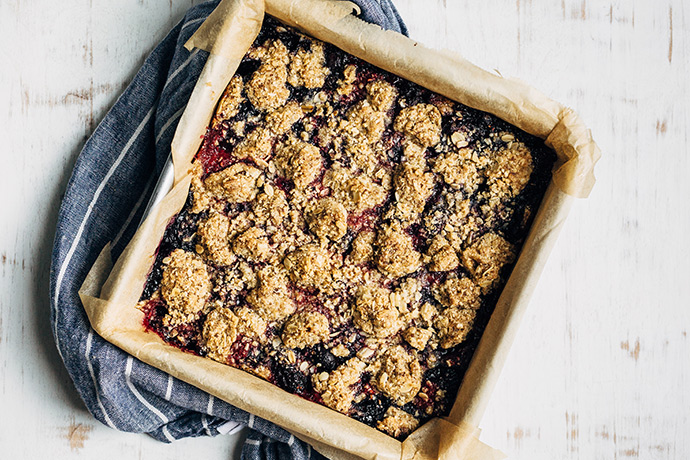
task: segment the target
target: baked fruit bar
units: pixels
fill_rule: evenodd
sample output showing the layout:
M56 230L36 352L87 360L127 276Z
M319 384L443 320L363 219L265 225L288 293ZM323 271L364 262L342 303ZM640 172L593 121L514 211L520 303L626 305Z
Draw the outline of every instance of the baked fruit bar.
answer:
M291 393L329 407L402 440L426 419L447 414L549 181L556 155L540 140L491 115L459 104L283 25L267 15L262 30L222 95L195 161L188 200L166 229L138 306L145 312L145 327L173 346L248 371Z

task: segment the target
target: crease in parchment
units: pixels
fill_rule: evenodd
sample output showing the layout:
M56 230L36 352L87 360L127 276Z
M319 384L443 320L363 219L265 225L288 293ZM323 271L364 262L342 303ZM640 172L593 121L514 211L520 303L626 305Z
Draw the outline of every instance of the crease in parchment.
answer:
M107 259L107 248L93 267L79 294L95 331L134 356L232 404L282 426L330 458L359 458L401 460L450 459L454 458L499 459L503 455L479 441L478 426L532 292L574 198L587 196L594 183L593 168L600 154L587 129L574 112L519 81L486 72L454 53L431 50L401 35L367 23L352 16L352 3L324 0L223 0L185 46L208 50L209 57L176 132L172 145L176 185L151 212L112 269ZM517 262L479 343L448 417L431 419L402 442L328 408L302 399L246 372L169 347L156 335L143 330L143 313L135 308L152 265L159 242L171 218L183 207L189 190L191 165L220 96L259 30L264 12L317 38L331 43L377 66L469 106L489 112L530 133L542 137L556 152L560 160Z

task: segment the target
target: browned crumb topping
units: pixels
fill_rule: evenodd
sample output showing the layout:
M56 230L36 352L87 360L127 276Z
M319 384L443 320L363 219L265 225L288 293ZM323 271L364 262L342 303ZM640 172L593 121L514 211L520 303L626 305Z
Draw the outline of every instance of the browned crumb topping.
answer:
M441 285L436 296L438 301L447 307L457 307L471 309L478 309L480 305L480 288L470 278L449 278Z
M289 68L288 84L296 87L301 86L308 88L319 88L323 86L327 75L329 74L329 69L324 66L324 53L323 44L319 43L313 42L310 50L300 49L292 58Z
M477 158L472 159L472 149L464 148L459 150L452 150L439 157L435 162L433 170L441 175L446 183L454 188L463 190L467 193L472 193L477 189L480 182L480 178L477 166L478 164Z
M419 253L415 249L410 236L395 226L391 226L384 229L379 233L378 238L379 249L376 255L377 266L383 274L391 277L396 278L415 272L420 266L421 258Z
M356 264L362 264L368 262L373 255L374 250L373 246L376 236L375 232L371 231L364 231L355 238L352 245L352 251L349 256L351 261Z
M260 338L263 336L266 328L266 322L255 312L248 308L241 308L235 313L230 308L220 307L211 311L208 315L204 323L202 330L202 336L210 357L217 361L226 363L232 347L240 334Z
M513 245L500 236L494 233L486 233L462 253L462 260L465 267L472 275L475 281L484 292L488 291L499 279L501 270L505 264L512 262L515 256L515 251Z
M520 193L528 183L533 170L531 153L523 144L512 142L509 148L502 149L494 156L493 160L487 169L487 181L493 194L499 196L504 196L510 198Z
M397 438L402 435L410 433L416 429L419 425L419 420L412 415L394 406L390 406L387 410L383 419L377 423L377 428L387 433L392 436Z
M409 162L406 162L398 168L394 181L397 201L396 209L400 217L406 220L415 220L419 219L426 203L433 191L435 179L432 173L425 172L426 161L421 165L415 165Z
M203 309L210 295L212 286L206 266L202 259L198 256L180 249L175 249L164 262L165 266L161 283L161 295L170 308L169 316L171 324L181 324L194 319L195 315Z
M357 67L353 65L348 65L344 70L343 75L343 79L339 80L339 84L337 89L337 93L344 96L350 94L354 88L353 84L356 80L357 74Z
M200 162L195 162L192 166L190 173L192 179L191 181L190 188L193 198L193 203L190 210L191 214L197 214L207 209L210 205L210 195L206 192L204 184L202 180L203 168Z
M260 110L276 109L285 103L290 95L289 90L286 85L288 74L287 66L290 61L288 50L280 40L273 40L263 47L256 48L254 52L255 57L261 60L261 66L254 73L247 85L247 95L252 104Z
M285 194L282 190L274 188L274 187L266 183L263 193L259 194L253 204L253 212L259 222L265 223L269 223L276 227L282 224L288 215L289 207Z
M431 326L435 317L438 313L438 309L432 304L427 302L423 304L420 308L420 315L421 319L425 322L427 326Z
M285 267L288 271L291 280L300 286L309 289L320 289L331 279L332 261L333 255L323 248L316 244L309 244L300 247L285 258L284 263Z
M380 140L386 125L385 121L386 119L385 113L377 111L365 100L357 104L348 112L346 120L341 125L344 134L349 135L356 139L366 140L368 143L372 144ZM351 143L353 139L349 139Z
M270 111L266 116L264 125L258 127L251 131L243 141L241 141L234 151L234 155L238 158L243 159L250 159L263 167L268 166L266 162L272 154L273 145L276 138L280 137L288 131L292 125L298 121L303 115L301 108L296 102L292 101L275 110Z
M237 157L241 159L249 159L261 164L269 158L273 146L274 136L271 130L265 127L259 127L248 133L246 137L237 147L234 152Z
M350 359L331 373L323 372L313 375L312 380L315 390L320 393L323 400L326 405L339 412L346 413L350 410L354 397L354 392L352 386L359 382L362 373L366 367L366 364L356 357Z
M268 321L278 321L294 313L296 307L293 300L290 296L287 276L285 272L276 266L269 265L257 272L258 286L247 295L247 302L254 308Z
M440 141L441 123L441 115L438 109L434 106L430 104L417 104L417 105L402 109L400 113L395 120L394 129L403 133L422 146L426 147L435 145Z
M403 405L411 401L419 391L421 387L422 372L420 364L415 354L408 353L402 346L395 346L388 351L381 359L381 366L378 374L375 379L375 384L379 390L394 401L397 405Z
M228 168L212 174L207 177L204 183L206 190L212 194L225 199L231 203L239 203L251 201L255 198L258 192L258 181L262 174L260 170L252 166L242 163L236 163Z
M230 226L229 217L217 212L212 212L209 217L200 223L197 231L201 244L201 252L198 248L196 252L203 253L214 263L220 265L230 265L235 261L235 257L230 250L228 234Z
M367 98L374 110L381 112L386 112L392 108L396 98L396 90L392 85L384 80L376 80L368 84L366 88L367 90Z
M327 317L321 313L309 311L298 313L292 316L285 324L282 334L282 339L285 345L290 348L298 348L300 349L318 344L326 341L329 337L329 325Z
M236 115L243 100L242 94L243 86L242 78L239 76L234 76L231 80L219 102L214 119L214 125Z
M423 328L415 327L409 327L403 334L404 339L413 347L420 351L424 349L429 341L433 334L432 330Z
M267 114L265 122L265 128L269 129L275 136L279 136L285 134L290 128L294 124L304 115L299 104L294 101L290 101L285 105Z
M312 210L308 214L308 221L310 230L322 240L330 239L336 241L346 235L347 229L347 219L348 213L344 206L336 200L327 197L319 200Z
M361 212L373 208L382 204L386 200L387 194L385 189L379 185L373 182L371 178L364 176L352 176L350 172L340 167L335 166L326 172L324 179L324 185L331 188L333 197L344 205L348 211L357 212Z
M236 315L239 320L240 331L246 335L257 338L263 341L265 332L267 326L266 322L257 312L250 308L242 307L236 310Z
M277 165L283 172L285 177L293 181L297 189L304 189L316 179L321 171L322 167L322 158L318 148L311 144L300 141L295 138L288 138L287 142L277 146L275 160Z
M398 332L404 323L397 307L391 300L392 293L388 290L384 288L376 286L367 286L360 289L353 307L353 316L355 325L366 334L376 337L383 338L388 337Z
M230 353L231 349L239 334L239 320L233 311L228 308L221 307L211 311L205 320L202 332L203 339L208 352L208 356L217 361L222 362L226 362Z
M459 265L460 261L453 247L446 239L441 236L435 237L426 253L431 259L429 266L429 270L434 272L449 271L456 269Z
M269 257L271 249L265 231L257 227L253 227L236 237L233 243L233 248L236 254L250 261L255 262L264 261Z
M450 348L463 342L470 331L476 315L476 310L451 307L444 310L436 316L434 324L440 338L440 344L442 348Z

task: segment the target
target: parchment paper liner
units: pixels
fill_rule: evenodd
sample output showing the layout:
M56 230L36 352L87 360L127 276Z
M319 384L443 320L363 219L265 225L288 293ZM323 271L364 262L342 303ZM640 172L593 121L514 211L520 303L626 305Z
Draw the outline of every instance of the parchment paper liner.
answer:
M112 269L107 246L86 278L80 294L93 328L106 339L140 359L245 410L279 424L329 457L347 458L400 459L503 458L499 452L479 442L477 427L506 357L531 294L570 207L573 196L586 197L594 183L592 171L600 153L589 132L576 114L521 82L493 75L450 53L431 50L399 34L387 31L351 16L352 4L322 0L265 0L224 0L186 45L205 49L211 53L178 127L172 146L176 184L147 218ZM190 186L189 169L219 97L260 29L264 11L369 62L469 106L495 114L522 129L543 138L556 152L559 159L551 182L520 255L476 351L449 416L430 420L401 442L337 412L288 393L267 382L242 371L179 350L164 343L157 335L143 331L143 314L134 307L139 298L161 238L170 218L183 207Z

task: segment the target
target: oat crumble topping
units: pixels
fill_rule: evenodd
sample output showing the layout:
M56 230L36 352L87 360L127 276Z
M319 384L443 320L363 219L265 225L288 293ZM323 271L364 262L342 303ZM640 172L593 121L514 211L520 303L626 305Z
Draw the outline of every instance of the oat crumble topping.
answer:
M192 168L192 182L187 204L171 222L163 238L141 300L146 326L174 346L250 372L292 393L334 409L401 440L429 418L448 414L466 369L526 235L547 184L555 155L540 141L494 117L449 100L266 18L262 31L223 93Z
M422 370L415 352L408 352L403 346L395 346L386 353L381 359L381 367L378 374L375 379L375 384L385 395L389 397L397 404L402 406L413 400L421 388Z
M385 288L377 286L364 286L358 293L353 308L353 317L355 326L361 330L365 335L381 338L389 337L399 331L403 324L400 312L398 308L393 302L391 297L393 293Z
M178 249L170 254L163 262L165 266L162 276L161 287L161 296L169 307L168 317L171 324L179 324L187 321L203 309L211 293L211 284L209 275L205 264L201 258L194 254Z
M311 311L296 313L286 323L283 330L282 337L284 344L290 348L303 348L315 345L326 341L329 337L329 328L328 319L324 314Z
M419 420L405 411L401 410L394 406L390 406L386 412L383 419L376 424L377 428L397 438L402 434L409 433L418 427L419 423Z

